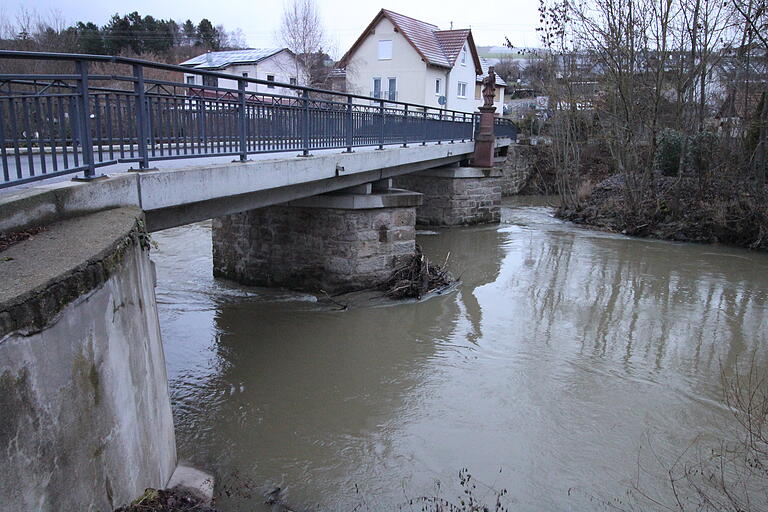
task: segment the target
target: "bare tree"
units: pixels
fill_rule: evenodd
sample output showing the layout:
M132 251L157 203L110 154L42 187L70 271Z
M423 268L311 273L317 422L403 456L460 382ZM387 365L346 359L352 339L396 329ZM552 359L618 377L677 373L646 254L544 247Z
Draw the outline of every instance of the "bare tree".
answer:
M314 0L288 0L284 7L280 28L277 36L280 43L293 52L296 58L295 75L305 84L317 86L325 83L328 73L324 64L325 57L323 50L327 45L327 40L318 9Z

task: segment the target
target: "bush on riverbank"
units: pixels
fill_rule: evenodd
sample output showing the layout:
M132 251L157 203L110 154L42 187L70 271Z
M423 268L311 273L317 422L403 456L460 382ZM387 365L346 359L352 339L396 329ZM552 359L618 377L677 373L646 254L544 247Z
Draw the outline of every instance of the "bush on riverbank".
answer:
M654 174L651 184L636 201L627 201L626 176L616 175L601 182L574 207L562 206L557 215L568 220L630 235L680 241L711 243L719 243L768 251L768 186L762 197L735 181L720 176L702 188L695 177L669 177L659 172Z

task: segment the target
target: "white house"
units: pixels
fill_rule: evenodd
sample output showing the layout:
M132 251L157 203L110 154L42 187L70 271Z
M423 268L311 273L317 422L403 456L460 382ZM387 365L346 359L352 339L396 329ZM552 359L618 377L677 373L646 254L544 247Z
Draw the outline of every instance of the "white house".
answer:
M182 66L200 70L215 71L250 78L255 78L272 82L303 85L306 83L306 73L302 65L291 51L286 48L277 48L265 49L260 49L208 52L181 63ZM236 79L226 79L185 73L184 78L186 84L215 86L226 88L237 89L238 84ZM295 96L296 92L290 89L276 86L247 83L246 87L247 91L290 95Z
M338 66L346 70L346 91L363 95L466 112L474 112L481 103L476 100L476 82L483 74L483 68L470 30L441 30L434 25L383 9L376 16L341 60ZM497 112L501 113L503 106L503 90L497 102Z

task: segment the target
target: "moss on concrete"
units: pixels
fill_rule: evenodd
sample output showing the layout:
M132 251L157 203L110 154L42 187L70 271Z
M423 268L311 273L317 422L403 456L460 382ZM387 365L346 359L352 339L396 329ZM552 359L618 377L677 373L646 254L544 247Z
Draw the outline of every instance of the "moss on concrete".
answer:
M15 331L24 330L29 333L38 332L54 319L60 311L73 301L99 287L122 266L127 250L136 244L145 250L150 248L150 240L145 227L141 211L134 208L119 208L64 221L50 225L44 234L12 246L3 254L11 259L0 263L0 280L14 284L11 288L0 294L0 337ZM49 255L52 261L45 261Z

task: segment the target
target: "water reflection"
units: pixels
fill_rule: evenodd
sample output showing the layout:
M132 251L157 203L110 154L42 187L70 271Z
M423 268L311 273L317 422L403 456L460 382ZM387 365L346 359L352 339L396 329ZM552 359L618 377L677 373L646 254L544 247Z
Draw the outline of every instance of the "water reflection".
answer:
M305 295L242 288L210 278L210 230L203 224L158 233L158 296L172 388L180 456L226 476L237 470L264 490L279 484L295 507L347 511L364 502L373 511L431 491L437 478L452 497L456 470L466 466L481 480L508 489L515 510L578 510L595 508L589 496L622 497L640 462L650 468L655 462L638 450L649 433L658 453L677 454L695 435L717 436L729 418L720 400L720 367L735 373L737 362L754 353L765 363L767 255L732 249L639 240L580 229L553 219L549 208L508 206L504 212L505 224L500 227L448 230L418 239L433 261L442 262L450 251L449 267L463 279L457 292L420 303L376 308L359 303L345 312L333 311ZM222 502L225 510L258 510L258 504L232 499Z

